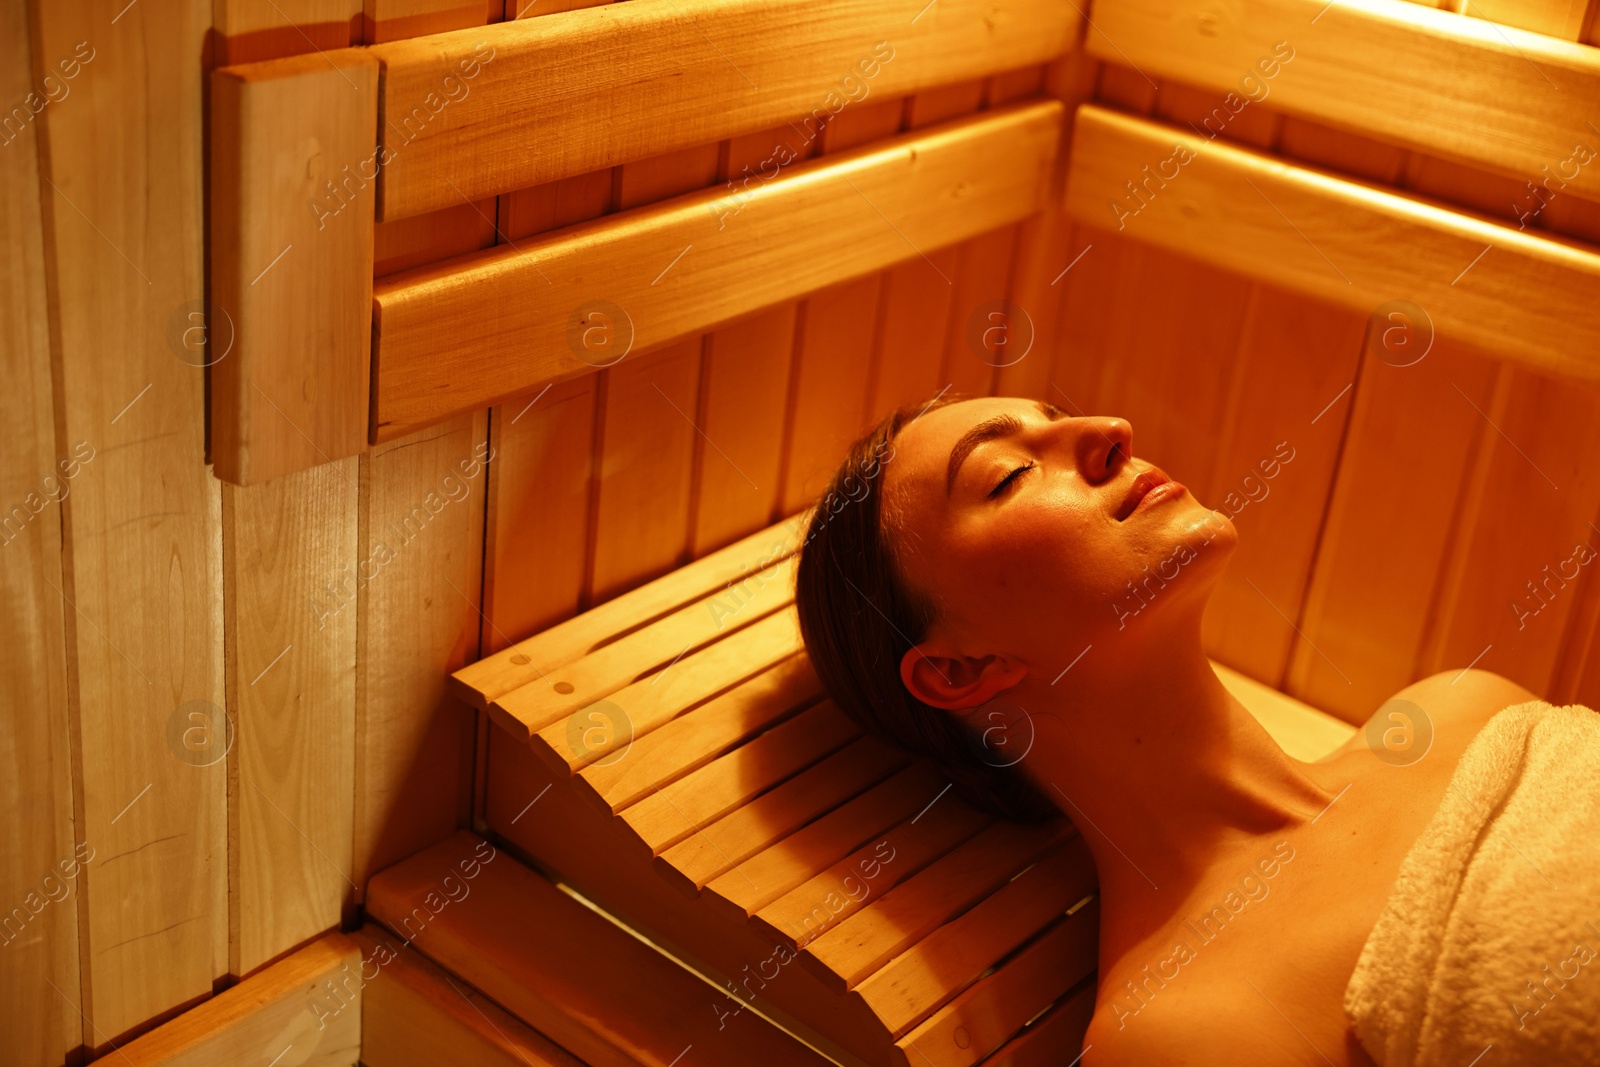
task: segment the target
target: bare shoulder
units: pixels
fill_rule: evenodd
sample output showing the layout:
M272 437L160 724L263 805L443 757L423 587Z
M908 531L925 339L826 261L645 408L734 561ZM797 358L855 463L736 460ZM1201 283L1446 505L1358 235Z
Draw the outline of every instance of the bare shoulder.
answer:
M1450 766L1496 713L1508 706L1539 699L1538 695L1509 679L1490 671L1475 669L1455 669L1430 675L1404 687L1374 712L1373 719L1380 719L1379 728L1426 729L1437 751L1451 754ZM1415 711L1396 705L1395 701L1405 701L1420 709L1423 722L1413 722ZM1370 731L1364 727L1351 742L1360 742Z

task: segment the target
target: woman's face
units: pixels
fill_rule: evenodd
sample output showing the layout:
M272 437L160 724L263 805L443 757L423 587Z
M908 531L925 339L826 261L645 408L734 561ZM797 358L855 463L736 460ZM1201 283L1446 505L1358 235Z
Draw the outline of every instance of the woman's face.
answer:
M920 647L930 655L996 656L1054 675L1088 644L1131 649L1186 612L1197 618L1238 535L1227 518L1211 511L1156 466L1133 457L1131 424L1113 417L1071 417L1047 402L994 396L963 401L928 411L900 431L884 469L885 516L905 580L934 600L939 618Z

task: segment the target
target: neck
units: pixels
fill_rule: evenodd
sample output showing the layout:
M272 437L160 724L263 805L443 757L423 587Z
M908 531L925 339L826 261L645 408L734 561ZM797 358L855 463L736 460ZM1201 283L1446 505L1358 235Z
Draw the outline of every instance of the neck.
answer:
M1315 817L1333 797L1278 747L1250 712L1224 688L1203 651L1197 621L1144 643L1148 656L1091 663L1094 649L1055 685L1032 675L1010 695L1029 711L1036 733L1027 768L1076 824L1094 856L1100 877L1103 916L1109 923L1135 913L1151 923L1179 911L1186 896L1227 851L1276 836Z

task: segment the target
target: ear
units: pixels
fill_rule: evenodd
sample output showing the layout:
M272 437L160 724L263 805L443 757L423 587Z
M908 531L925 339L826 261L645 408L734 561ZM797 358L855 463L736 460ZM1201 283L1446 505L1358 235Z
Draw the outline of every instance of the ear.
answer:
M907 690L923 703L948 710L955 710L977 707L1019 683L1028 673L1027 667L994 654L978 657L963 655L938 640L928 640L906 651L900 663L900 675Z

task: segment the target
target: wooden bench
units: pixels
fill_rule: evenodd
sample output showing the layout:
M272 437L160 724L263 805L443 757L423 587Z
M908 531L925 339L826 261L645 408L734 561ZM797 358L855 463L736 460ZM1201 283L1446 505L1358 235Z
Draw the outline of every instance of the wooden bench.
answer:
M762 531L455 673L456 692L490 719L480 827L692 967L840 1062L882 1065L1061 1064L1075 1056L1093 1007L1097 936L1094 868L1087 847L1067 820L1027 827L989 818L956 799L933 766L863 735L822 692L803 651L792 606L792 561L804 515ZM1223 679L1292 754L1314 758L1352 735L1353 728L1221 667ZM378 876L371 894L380 901L386 876Z

